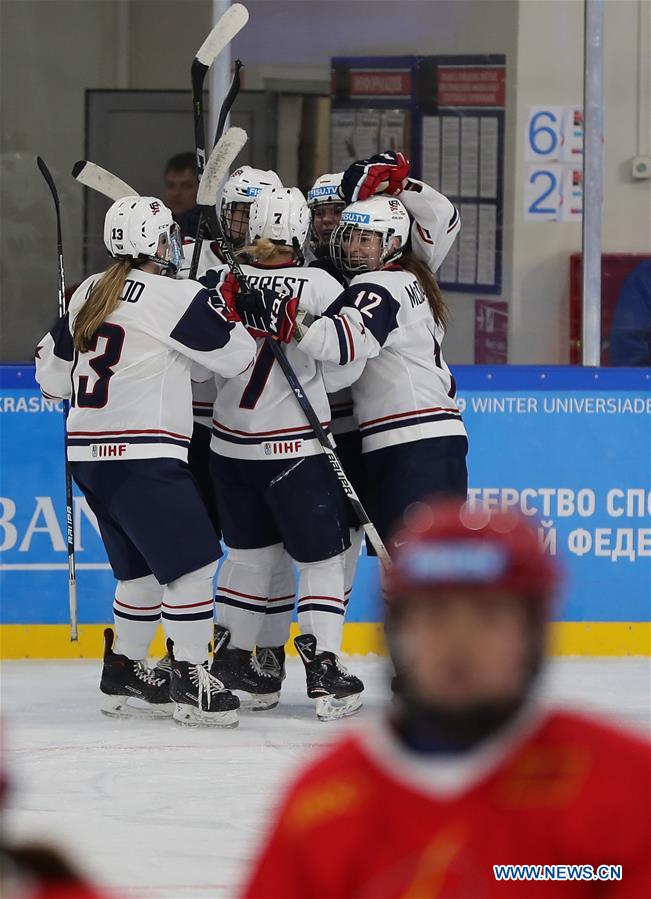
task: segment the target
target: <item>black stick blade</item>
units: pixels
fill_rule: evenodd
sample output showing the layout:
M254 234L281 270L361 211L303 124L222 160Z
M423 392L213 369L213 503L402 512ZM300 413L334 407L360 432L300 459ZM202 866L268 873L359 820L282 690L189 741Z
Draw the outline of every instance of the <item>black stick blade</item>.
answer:
M36 158L37 165L49 188L53 197L55 205L58 210L59 202L58 192L50 171L44 160L39 155Z

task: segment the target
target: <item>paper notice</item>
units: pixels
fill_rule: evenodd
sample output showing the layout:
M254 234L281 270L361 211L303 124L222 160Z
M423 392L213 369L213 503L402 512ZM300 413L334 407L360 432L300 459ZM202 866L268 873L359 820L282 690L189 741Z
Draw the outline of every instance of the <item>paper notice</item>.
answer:
M475 364L506 364L508 353L508 303L501 301L492 301L480 299L475 299Z
M441 177L441 192L448 197L459 195L459 118L455 116L442 116Z
M424 116L422 120L422 180L439 191L440 188L440 117Z
M480 204L479 209L478 235L477 272L477 283L482 285L491 286L495 284L496 223L496 207L491 204Z
M460 196L465 197L478 197L478 180L479 134L479 119L475 117L465 117L461 118L461 187Z
M498 118L492 117L482 117L480 121L480 180L479 197L486 199L495 199L497 195L498 171Z
M379 146L380 152L389 151L397 152L401 151L405 151L404 127L405 123L405 113L400 110L383 110L380 116L380 127Z
M576 165L581 165L583 156L583 146L584 130L583 111L582 107L565 107L563 111L563 134L562 161Z
M378 153L381 148L379 144L380 132L380 110L360 110L356 112L355 123L355 132L354 143L356 154L356 159L363 159L369 157Z
M478 210L476 204L460 204L459 210L462 224L461 230L456 242L459 246L459 256L458 283L467 284L476 284L478 242L477 238Z
M563 180L561 192L562 196L560 220L564 222L581 221L582 217L583 201L583 173L581 167L568 166L563 166Z
M561 192L563 185L563 165L548 164L542 167L534 166L525 166L524 207L524 216L526 221L559 221L561 217Z

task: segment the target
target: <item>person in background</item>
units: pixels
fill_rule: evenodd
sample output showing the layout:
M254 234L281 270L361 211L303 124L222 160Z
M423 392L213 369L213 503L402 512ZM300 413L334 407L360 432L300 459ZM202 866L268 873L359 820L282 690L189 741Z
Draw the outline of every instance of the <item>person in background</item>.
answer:
M610 357L612 366L651 366L651 259L642 262L633 269L624 281L619 296L610 337Z
M165 185L164 198L165 205L171 210L174 220L180 227L183 237L195 238L200 213L196 201L198 186L196 160L194 152L188 151L176 154L169 159L165 165L164 178Z
M299 773L275 817L271 833L242 894L247 899L302 899L416 897L488 899L571 896L575 899L640 899L651 895L651 755L648 741L596 718L560 708L544 708L537 696L554 600L561 580L557 560L542 553L536 533L526 520L512 512L491 512L450 501L423 504L406 517L394 541L394 564L386 581L391 638L401 677L397 695L382 717L346 734ZM540 866L527 878L509 879L509 865ZM560 885L541 869L558 865Z

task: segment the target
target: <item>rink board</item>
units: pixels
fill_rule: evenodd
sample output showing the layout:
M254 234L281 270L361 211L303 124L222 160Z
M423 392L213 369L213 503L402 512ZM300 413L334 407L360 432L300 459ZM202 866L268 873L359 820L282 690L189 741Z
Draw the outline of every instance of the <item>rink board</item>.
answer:
M549 550L563 556L569 583L556 615L552 647L556 653L596 655L651 654L651 374L648 369L579 369L567 367L459 366L455 368L463 414L470 437L469 467L471 499L519 507L539 520ZM114 582L92 517L79 495L75 502L78 548L78 584L81 639L75 647L67 642L67 571L64 522L63 444L61 410L39 397L31 366L0 366L0 425L2 464L0 490L0 654L4 657L97 657L101 650L101 624L110 620ZM350 652L382 652L376 561L362 554L347 617L345 647Z

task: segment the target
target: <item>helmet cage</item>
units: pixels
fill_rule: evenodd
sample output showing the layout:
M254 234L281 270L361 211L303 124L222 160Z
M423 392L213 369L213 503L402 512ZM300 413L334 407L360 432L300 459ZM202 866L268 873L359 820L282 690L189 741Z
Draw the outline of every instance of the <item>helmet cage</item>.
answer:
M316 218L320 216L328 207L332 207L332 213L340 218L341 214L346 206L344 201L335 196L329 196L326 200L314 201L311 205L311 213L309 237L310 248L313 254L318 258L328 258L329 254L330 241L333 231L324 239L322 236L318 235L314 224Z
M395 250L390 251L391 242L397 231L393 228L383 230L361 227L355 223L345 222L338 225L334 230L330 239L330 257L336 269L350 276L381 269L390 262L400 257L404 249L401 242ZM373 262L368 253L363 254L359 252L365 238L369 238L376 234L380 239L380 251L378 255L377 262ZM359 235L358 241L353 241L355 235Z
M238 250L245 246L247 239L249 218L251 202L234 201L232 202L222 203L220 214L221 223L225 234L234 250Z

